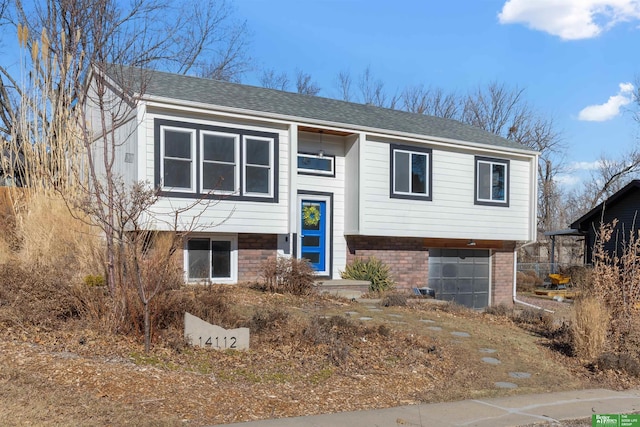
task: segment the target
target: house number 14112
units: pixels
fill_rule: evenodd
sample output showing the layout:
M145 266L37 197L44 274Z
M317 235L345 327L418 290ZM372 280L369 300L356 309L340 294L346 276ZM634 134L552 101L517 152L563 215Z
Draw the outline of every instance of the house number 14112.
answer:
M213 347L217 349L236 349L237 339L234 335L229 337L225 336L221 337L210 337L199 337L200 346Z

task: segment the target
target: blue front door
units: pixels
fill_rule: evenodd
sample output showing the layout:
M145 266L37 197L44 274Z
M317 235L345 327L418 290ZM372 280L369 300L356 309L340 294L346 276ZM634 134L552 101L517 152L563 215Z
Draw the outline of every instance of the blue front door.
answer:
M310 200L303 199L301 202L301 209L300 216L301 220L300 233L300 257L308 260L316 271L321 272L326 272L327 268L326 245L326 232L327 226L326 205L326 201Z

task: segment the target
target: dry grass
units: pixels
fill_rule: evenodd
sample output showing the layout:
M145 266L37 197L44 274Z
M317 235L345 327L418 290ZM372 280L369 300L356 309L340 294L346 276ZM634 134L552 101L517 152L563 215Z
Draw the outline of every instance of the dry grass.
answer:
M573 341L573 348L576 355L582 359L589 361L593 361L604 351L606 344L610 321L608 313L605 307L601 304L599 300L593 296L585 296L575 300L571 326Z
M22 265L40 269L53 267L71 270L76 273L75 277L79 279L88 274L98 274L102 271L101 262L101 241L97 230L79 217L74 217L61 197L42 193L32 193L26 202L16 208L12 215L13 227L2 233L5 247L14 247L10 253L4 252L3 259L7 261L17 262Z

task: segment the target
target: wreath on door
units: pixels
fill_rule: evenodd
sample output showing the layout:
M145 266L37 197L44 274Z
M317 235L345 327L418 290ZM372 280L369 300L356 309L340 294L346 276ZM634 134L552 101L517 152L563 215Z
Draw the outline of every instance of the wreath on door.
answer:
M313 205L308 205L303 208L303 218L305 226L315 226L319 224L320 218L320 212L317 206Z

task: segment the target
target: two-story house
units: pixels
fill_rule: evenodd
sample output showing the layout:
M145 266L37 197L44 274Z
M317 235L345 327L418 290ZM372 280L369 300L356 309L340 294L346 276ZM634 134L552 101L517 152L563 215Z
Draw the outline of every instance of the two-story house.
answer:
M320 278L339 278L347 263L357 257L375 256L387 264L399 288L431 286L439 297L477 308L512 300L517 246L536 239L536 167L539 153L516 143L453 120L306 95L156 71L114 67L104 75L112 92L130 91L134 81L139 101L130 105L130 119L113 131L119 141L117 171L126 181L148 180L160 189L161 197L154 209L155 218L201 198L215 200L205 207L196 206L185 214L185 225L195 218L203 226L184 241L184 269L187 282L209 281L227 283L257 280L263 260L280 254L309 259ZM167 226L161 220L149 225L161 230Z

